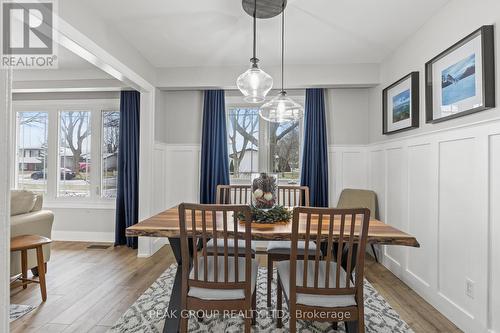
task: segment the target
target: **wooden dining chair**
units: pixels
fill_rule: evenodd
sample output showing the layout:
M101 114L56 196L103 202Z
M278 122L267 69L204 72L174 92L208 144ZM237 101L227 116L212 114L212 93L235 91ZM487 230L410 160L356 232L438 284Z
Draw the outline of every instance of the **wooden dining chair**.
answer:
M375 192L370 190L352 189L344 189L341 193L338 201L337 208L343 208L341 209L352 208L366 208L370 210L372 219L379 219L377 196ZM371 248L376 262L379 262L374 244L371 244Z
M245 205L249 206L251 203L251 185L218 185L217 188L216 204L232 204ZM223 245L220 239L216 242L216 239L210 239L206 245L207 250L209 254L214 254L214 244L217 244L218 251L221 252ZM244 255L245 244L243 240L238 241L238 252L240 256ZM235 251L234 244L231 240L228 245L230 255L234 255ZM251 246L252 256L255 257L257 249L256 248L256 243L252 241Z
M267 255L267 306L271 308L271 299L272 295L271 291L271 287L273 276L273 263L277 261L289 260L291 248L291 241L270 241L266 249ZM309 188L306 186L278 186L278 204L290 207L303 206L310 206ZM298 248L299 256L300 258L301 253L304 249L304 242L299 242ZM316 243L310 243L310 251L316 251Z
M251 211L249 207L244 205L206 205L182 203L179 207L181 252L183 263L192 262L192 265L182 265L182 282L181 309L197 311L230 310L240 311L245 314L245 332L250 333L252 323L255 323L255 314L256 302L256 284L258 265L251 255ZM209 255L205 246L199 254L196 247L197 240L201 240L204 246L209 238L222 241L223 247L221 253L216 246L213 255ZM236 247L234 256L229 256L229 240L237 244L240 238L245 242L244 258L238 257L238 247ZM181 333L187 332L189 319L182 316L180 326ZM239 212L246 217L243 226L240 222L236 217Z
M314 208L299 207L294 209L292 231L292 247L289 261L282 261L277 264L278 275L277 308L279 314L282 309L282 300L283 294L288 305L290 332L295 333L297 317L306 320L331 322L336 324L340 321L344 321L347 332L365 332L363 291L365 250L370 216L370 212L367 208L357 209ZM334 242L338 242L340 246L348 243L348 255L343 259L340 250L335 261L333 257L333 250ZM323 241L327 244L327 253L323 258L318 247L314 252L308 248L314 242L319 243ZM298 243L300 239L305 242L304 256L303 260L299 260ZM355 272L351 281L351 260L356 260ZM348 260L346 272L341 266L342 260ZM277 327L282 328L282 319L278 317ZM314 260L308 260L310 251L314 253ZM355 228L356 220L360 220L360 228ZM357 242L357 247L353 246Z

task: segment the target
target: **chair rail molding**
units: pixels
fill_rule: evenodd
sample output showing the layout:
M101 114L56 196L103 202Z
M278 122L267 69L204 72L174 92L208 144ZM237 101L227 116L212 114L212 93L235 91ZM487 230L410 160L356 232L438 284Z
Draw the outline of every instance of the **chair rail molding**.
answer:
M0 276L0 331L5 332L9 332L9 310L10 298L9 283L10 261L10 173L11 163L10 153L12 137L11 136L11 105L12 71L0 70L0 155L5 157L1 160L0 175L0 272L2 272Z

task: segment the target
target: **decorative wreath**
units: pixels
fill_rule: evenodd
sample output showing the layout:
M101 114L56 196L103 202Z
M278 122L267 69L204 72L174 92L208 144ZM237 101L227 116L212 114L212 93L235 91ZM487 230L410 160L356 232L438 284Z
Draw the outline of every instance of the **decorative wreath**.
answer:
M266 211L261 209L256 208L251 206L252 219L252 223L267 224L273 224L282 222L289 222L292 217L292 211L288 209L283 206L276 206L273 208ZM244 221L245 215L239 212L238 217L239 221Z

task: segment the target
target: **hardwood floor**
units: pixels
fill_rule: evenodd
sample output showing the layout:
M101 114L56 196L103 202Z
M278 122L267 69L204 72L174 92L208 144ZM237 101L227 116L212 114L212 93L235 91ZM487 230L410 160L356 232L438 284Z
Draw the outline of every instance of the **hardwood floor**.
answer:
M106 332L141 294L175 261L171 249L167 246L150 258L137 258L135 251L124 247L101 249L86 249L90 243L78 242L53 242L52 256L48 266L47 279L47 287L48 297L46 303L42 304L38 285L29 285L26 291L20 288L11 290L11 303L36 305L37 309L10 324L12 333L40 332L86 332L95 333ZM460 332L460 330L386 269L369 258L366 265L366 277L380 293L412 328L416 332ZM259 264L265 267L266 257L258 255Z

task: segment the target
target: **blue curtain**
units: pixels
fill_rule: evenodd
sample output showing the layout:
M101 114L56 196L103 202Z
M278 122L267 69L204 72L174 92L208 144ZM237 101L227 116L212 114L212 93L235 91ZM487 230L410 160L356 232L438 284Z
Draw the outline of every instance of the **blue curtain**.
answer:
M229 184L229 171L227 147L227 139L224 90L207 90L204 94L204 103L202 133L201 164L200 195L200 203L207 204L212 204L216 202L216 191L217 185L225 185Z
M308 186L310 190L310 205L316 207L328 207L328 170L327 139L325 113L324 93L323 89L307 89L305 103L304 138L301 177L301 185Z
M116 204L116 216L115 245L126 245L133 248L137 248L138 242L137 237L125 237L125 228L138 223L139 189L139 155L140 133L140 93L137 91L122 91L120 98L120 116L119 139L118 168L118 184Z

